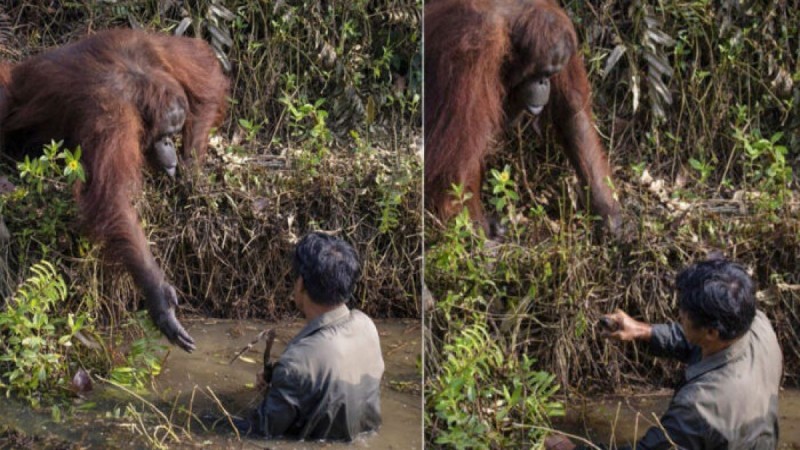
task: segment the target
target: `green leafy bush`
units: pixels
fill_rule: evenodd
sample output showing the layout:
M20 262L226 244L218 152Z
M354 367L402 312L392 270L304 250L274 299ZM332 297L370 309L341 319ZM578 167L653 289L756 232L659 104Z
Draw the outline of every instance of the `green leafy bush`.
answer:
M160 343L161 333L147 316L147 311L141 311L132 316L126 326L135 328L142 331L141 336L133 341L125 357L125 364L116 365L111 368L110 379L121 385L140 389L145 388L152 377L156 376L161 372L162 354L165 349L164 345Z
M3 350L0 356L0 387L4 389L7 396L13 392L27 398L34 406L38 405L43 395L52 395L55 388L65 388L69 380L68 358L75 334L92 326L88 312L60 314L59 307L67 296L67 285L54 266L49 261L41 261L30 268L32 275L17 289L17 293L6 304L4 309L0 311L0 346Z
M430 385L426 401L433 414L428 416L428 424L436 428L435 443L450 448L464 449L479 448L512 448L541 441L543 434L542 427L547 423L550 416L563 415L563 406L551 399L558 389L553 376L547 372L536 370L533 360L524 355L508 353L498 341L488 333L486 325L479 315L474 323L461 325L459 331L454 331L443 346L441 367Z

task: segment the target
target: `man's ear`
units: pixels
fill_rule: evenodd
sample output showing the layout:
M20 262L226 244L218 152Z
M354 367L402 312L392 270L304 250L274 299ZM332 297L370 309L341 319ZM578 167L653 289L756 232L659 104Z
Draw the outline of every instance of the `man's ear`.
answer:
M720 339L720 335L719 331L715 328L711 327L704 328L704 330L706 337L709 341L719 341Z

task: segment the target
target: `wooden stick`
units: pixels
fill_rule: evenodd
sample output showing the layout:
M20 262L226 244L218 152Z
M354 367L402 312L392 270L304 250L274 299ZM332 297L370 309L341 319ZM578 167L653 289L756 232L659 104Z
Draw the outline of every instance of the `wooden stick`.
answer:
M276 337L276 333L274 329L269 329L266 340L266 345L263 358L264 369L265 377L268 372L271 371L269 366L270 356L272 347Z
M230 360L229 365L235 361L243 354L249 350L255 345L266 335L268 335L268 339L267 346L268 350L271 350L272 343L275 337L275 333L274 329L265 329L258 334L255 339L248 344L241 350Z

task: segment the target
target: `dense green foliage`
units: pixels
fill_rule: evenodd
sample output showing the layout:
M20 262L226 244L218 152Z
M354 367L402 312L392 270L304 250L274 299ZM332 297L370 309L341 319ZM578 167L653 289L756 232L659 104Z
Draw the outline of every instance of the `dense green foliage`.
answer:
M67 285L51 263L43 262L31 267L32 276L19 287L17 293L0 313L0 332L5 335L2 345L3 352L0 358L0 388L4 388L6 396L14 391L28 398L34 405L38 405L43 395L52 395L51 391L56 387L65 388L68 381L66 362L68 349L73 345L72 340L75 334L83 329L88 317L84 311L77 314L70 313L65 317L54 315L60 302L65 300L67 293Z

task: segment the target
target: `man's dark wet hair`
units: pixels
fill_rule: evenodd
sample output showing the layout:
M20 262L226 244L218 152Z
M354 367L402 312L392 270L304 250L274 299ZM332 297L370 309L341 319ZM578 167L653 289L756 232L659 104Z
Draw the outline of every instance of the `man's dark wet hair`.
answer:
M679 308L687 314L694 326L717 329L722 340L731 340L739 337L749 330L756 313L756 302L753 283L745 268L738 264L724 259L714 259L693 264L684 270L677 276L676 283L678 291Z
M313 301L318 304L334 306L348 301L360 276L360 265L358 257L353 247L343 240L318 232L307 234L298 244L295 249L293 263L295 278L301 275L306 290Z

